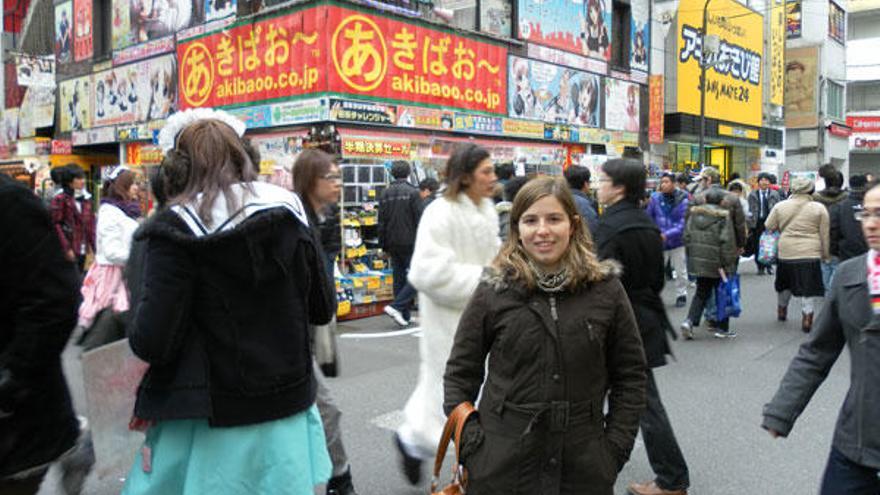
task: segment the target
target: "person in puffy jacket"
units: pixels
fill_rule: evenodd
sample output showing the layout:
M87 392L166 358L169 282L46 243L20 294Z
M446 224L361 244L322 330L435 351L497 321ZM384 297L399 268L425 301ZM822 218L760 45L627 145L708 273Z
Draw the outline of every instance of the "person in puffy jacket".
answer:
M706 302L721 280L722 276L735 273L737 268L738 251L734 225L729 209L722 206L727 192L719 188L713 188L705 193L705 204L693 207L690 210L684 238L687 254L688 271L697 278L697 288L686 319L680 326L685 339L693 339L693 328L698 327ZM719 338L731 338L737 334L729 329L729 319L717 320L718 328L714 335Z
M660 230L664 252L664 263L671 263L674 273L676 288L676 307L684 307L687 303L687 294L688 278L686 265L685 250L683 238L687 211L689 202L687 193L676 187L674 173L664 173L661 177L658 191L651 195L646 211Z

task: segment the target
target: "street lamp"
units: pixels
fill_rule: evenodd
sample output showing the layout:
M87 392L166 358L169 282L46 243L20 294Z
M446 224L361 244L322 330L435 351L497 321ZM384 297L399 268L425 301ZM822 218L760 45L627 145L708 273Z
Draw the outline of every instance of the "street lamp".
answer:
M718 60L711 63L708 62L710 56L718 52L720 44L720 38L716 35L707 35L708 19L708 8L711 0L706 0L704 5L703 14L701 36L700 79L700 123L699 146L699 158L700 168L705 167L705 123L706 73L707 69L722 62Z

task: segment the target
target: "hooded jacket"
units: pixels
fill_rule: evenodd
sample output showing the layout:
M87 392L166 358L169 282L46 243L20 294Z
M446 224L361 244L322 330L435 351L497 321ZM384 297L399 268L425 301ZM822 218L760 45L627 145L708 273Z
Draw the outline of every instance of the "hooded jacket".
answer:
M853 190L848 198L834 205L829 209L830 225L830 255L838 257L841 262L868 252L868 246L863 235L861 223L854 218L855 210L862 205L865 191L857 191Z
M847 192L838 187L830 187L821 191L813 193L813 200L822 204L828 209L835 204L839 203L847 198Z
M721 206L712 204L705 204L691 208L684 238L686 248L688 272L696 277L719 278L719 268L723 269L727 274L736 272L738 254L734 229L729 210Z
M469 474L468 494L477 495L527 494L532 495L611 495L617 474L629 457L645 402L645 359L633 314L617 275L615 262L601 262L602 280L552 294L528 289L492 270L487 271L463 314L446 367L444 382L444 409L448 415L460 402L480 400L479 427L485 435L481 444L461 447L471 451L464 462ZM607 398L608 412L602 410Z
M308 324L326 324L335 312L335 303L315 238L309 228L301 201L293 193L266 183L232 186L243 208L228 213L222 194L214 204L214 222L208 227L195 215L199 204L178 205L161 212L136 235L147 242L140 297L133 305L133 318L128 334L133 353L151 365L139 386L134 414L145 420L207 418L211 426L238 426L283 418L305 410L314 402L316 387L312 371Z

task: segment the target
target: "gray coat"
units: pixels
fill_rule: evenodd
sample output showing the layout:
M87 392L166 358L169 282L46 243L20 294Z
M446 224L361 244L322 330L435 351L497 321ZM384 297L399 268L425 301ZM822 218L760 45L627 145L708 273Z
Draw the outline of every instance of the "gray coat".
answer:
M750 212L749 227L751 228L755 228L759 222L763 223L766 218L775 205L781 201L781 198L778 192L768 188L767 195L766 216L762 218L760 216L760 203L759 194L761 193L760 189L753 190L748 196L748 204Z
M880 368L880 317L873 314L868 293L866 255L862 255L842 263L835 274L829 297L818 317L808 340L802 345L787 371L774 398L764 408L764 428L773 430L784 436L788 435L794 423L831 369L846 344L849 348L851 359L851 385L839 415L832 445L854 463L880 470Z

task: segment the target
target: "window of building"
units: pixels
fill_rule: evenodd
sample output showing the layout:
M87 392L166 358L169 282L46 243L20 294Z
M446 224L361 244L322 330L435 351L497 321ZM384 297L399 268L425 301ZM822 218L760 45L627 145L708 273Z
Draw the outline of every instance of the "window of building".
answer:
M620 69L629 69L630 65L630 55L631 43L630 39L631 23L631 13L630 4L621 2L614 1L612 15L612 42L611 63L612 67Z
M511 0L480 0L479 4L480 14L480 29L481 31L504 37L511 37L512 33L512 9Z
M842 120L844 119L844 87L841 85L831 81L828 81L827 88L827 115L832 118Z
M94 0L93 5L93 20L92 18L94 60L99 61L110 58L112 54L112 0Z

